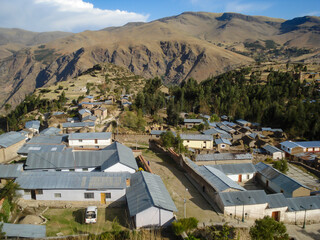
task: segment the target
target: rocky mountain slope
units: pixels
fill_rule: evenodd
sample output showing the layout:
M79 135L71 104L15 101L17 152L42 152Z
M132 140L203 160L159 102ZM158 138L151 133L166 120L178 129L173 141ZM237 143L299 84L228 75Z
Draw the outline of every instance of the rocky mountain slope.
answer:
M225 13L221 14L188 12L177 16L162 19L147 23L130 23L122 27L107 28L100 31L87 31L52 40L40 45L25 47L0 60L0 83L3 88L3 93L0 97L0 106L7 102L14 105L23 100L26 94L33 92L35 88L44 86L76 76L81 72L99 63L108 62L127 68L131 71L146 78L160 76L166 83L179 83L183 80L192 77L200 81L228 70L243 65L247 65L254 61L250 53L256 50L244 48L246 42L259 41L263 44L266 40L271 40L278 46L313 49L308 52L308 58L316 57L320 46L320 17L305 17L288 20L249 16L233 13ZM299 56L303 61L303 56Z

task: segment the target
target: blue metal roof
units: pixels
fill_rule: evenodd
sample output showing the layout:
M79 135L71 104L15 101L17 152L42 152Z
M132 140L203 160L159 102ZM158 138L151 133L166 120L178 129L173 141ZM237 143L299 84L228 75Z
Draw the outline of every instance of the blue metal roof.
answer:
M232 145L230 141L228 139L220 138L219 139L215 139L215 141L216 145L223 144Z
M297 142L295 143L305 148L312 148L317 147L315 148L320 148L320 141L305 141L301 142Z
M203 119L184 119L184 123L204 123Z
M95 116L89 115L91 116L87 116L83 118L82 117L82 122L89 120L92 121L96 121L97 117Z
M224 164L212 165L210 166L219 170L225 174L228 175L248 174L249 174L257 172L253 164L251 163L243 163L241 164Z
M3 223L2 232L4 232L6 237L15 238L33 238L31 239L38 238L45 238L46 236L46 226L44 225L21 224L17 224Z
M63 128L67 128L82 127L94 127L95 125L95 123L93 122L77 122L73 123L64 123L62 124Z
M29 121L25 123L25 128L30 129L35 129L39 130L40 126L40 121L36 120L31 120L33 121Z
M0 179L3 178L15 178L19 176L23 170L23 164L10 164L4 165L6 164L0 164Z
M104 140L111 139L111 132L94 132L90 133L75 133L69 134L68 140L77 140L79 139L84 140L92 140L97 139Z
M34 137L27 142L27 144L48 144L55 145L60 144L67 140L67 135L40 135L35 137Z
M200 154L196 155L196 161L216 161L233 160L252 160L253 157L252 154L248 153L243 154L229 153L217 153L213 154Z
M178 211L170 195L162 181L160 176L152 174L147 172L142 171L136 173L132 175L131 180L131 186L127 188L126 196L129 210L130 216L134 216L139 213L151 207L155 207L171 211Z
M237 122L237 123L241 125L244 125L249 124L251 123L247 121L242 119L239 119L235 121Z
M310 189L310 188L289 177L270 166L262 162L259 162L259 163L255 165L255 167L259 173L272 182L278 186L285 192L290 193L301 187L308 189Z
M268 152L273 153L279 152L283 152L283 151L274 146L270 145L267 145L262 148L264 149Z
M288 206L288 202L284 195L281 193L277 193L275 194L268 194L266 198L266 199L268 203L268 207L271 208L279 208L286 207Z
M92 114L90 113L92 112L87 109L81 109L80 111L79 109L79 114L82 115L86 113Z
M126 179L131 177L130 173L124 172L67 172L59 171L61 172L39 171L25 171L20 174L16 181L22 189L122 189L126 188Z
M51 128L47 128L40 132L40 134L45 135L56 135L60 133L61 131L61 129L53 127L49 127Z
M26 155L32 152L62 152L65 150L66 146L67 145L61 144L57 145L51 144L24 144L17 152L17 153L22 155Z
M6 148L17 143L21 141L26 140L26 137L22 134L18 132L9 132L0 135L0 147Z
M195 134L180 134L181 139L184 140L193 140L208 141L213 141L213 136L209 135Z
M291 148L300 147L299 145L294 142L290 141L284 141L286 142L281 142L280 144L285 147L291 149Z
M203 134L208 135L223 134L229 134L225 131L217 128L213 128L203 131Z
M320 196L305 196L307 197L303 197L287 198L287 199L289 207L288 210L291 211L302 211L314 209L320 209Z
M249 190L251 191L247 191L227 192L220 192L219 195L222 201L224 206L232 206L247 205L266 204L267 202L267 196L264 190Z

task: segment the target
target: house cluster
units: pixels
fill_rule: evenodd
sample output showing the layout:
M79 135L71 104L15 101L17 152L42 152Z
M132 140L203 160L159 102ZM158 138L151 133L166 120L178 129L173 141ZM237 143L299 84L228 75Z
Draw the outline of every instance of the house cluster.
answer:
M301 223L306 219L307 222L319 222L318 216L320 213L320 196L310 196L311 189L268 165L262 162L255 165L249 162L247 157L237 159L230 156L214 156L217 154L207 154L203 156L197 155L197 162L187 158L185 160L186 164L185 168L188 174L193 180L202 193L207 195L218 207L221 212L226 216L243 220L248 219L258 219L268 215L278 221L283 221L289 223ZM259 183L260 189L251 187Z
M57 128L47 128L29 140L19 132L12 132L0 135L0 144L4 147L1 152L3 156L8 157L10 151L15 152L15 156L19 155L27 158L23 164L0 164L0 180L13 180L21 186L18 192L20 197L27 201L82 201L98 205L110 204L127 206L131 219L137 228L149 226L164 226L170 223L174 218L174 214L177 210L167 190L159 176L146 172L139 172L137 162L131 149L118 142L112 142L111 133L103 132L61 134L61 130Z

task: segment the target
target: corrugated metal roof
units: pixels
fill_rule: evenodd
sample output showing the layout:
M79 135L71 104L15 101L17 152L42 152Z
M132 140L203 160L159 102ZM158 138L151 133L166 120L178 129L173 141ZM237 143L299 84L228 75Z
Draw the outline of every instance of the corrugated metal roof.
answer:
M237 122L237 123L241 125L244 125L249 124L251 123L247 121L242 119L239 119L235 121Z
M235 129L233 129L227 126L221 124L219 127L220 129L230 133L235 132Z
M122 189L126 188L126 179L131 177L130 173L124 172L63 172L59 172L29 171L25 171L20 174L16 181L22 189L111 189Z
M275 194L268 194L266 198L266 199L268 203L268 207L271 208L279 208L286 207L288 206L288 202L284 195L281 193L277 193Z
M218 145L219 144L223 144L232 145L230 141L228 139L220 138L219 139L215 139L215 144Z
M4 148L6 148L17 143L26 139L26 137L22 134L18 132L9 132L0 135L0 146Z
M89 115L91 116L87 116L83 118L82 117L82 122L90 120L91 121L96 121L97 117L95 116Z
M25 165L25 169L63 169L86 168L92 168L101 167L101 170L104 170L113 165L120 162L125 165L134 169L138 169L138 167L132 152L132 150L119 143L115 142L104 149L99 151L78 151L74 152L70 151L58 152L30 152Z
M184 123L203 123L204 122L203 119L184 119Z
M228 177L222 172L217 169L216 169L211 166L200 166L195 170L197 171L214 187L217 191L218 192L224 191L231 188L231 189L235 189L243 191L247 191L246 190Z
M53 127L49 127L51 128L47 128L40 132L40 134L45 135L56 135L60 133L61 131L61 129Z
M264 149L268 152L273 153L271 154L279 152L283 152L283 151L274 146L270 145L267 145L262 148Z
M9 237L22 238L45 238L46 236L46 226L44 225L21 224L17 224L3 223L2 232L5 232L5 236Z
M289 206L288 210L291 211L302 211L314 209L320 209L320 196L305 196L307 197L303 197L287 198L287 199Z
M301 142L297 142L295 143L305 148L312 148L317 147L315 148L320 148L320 141L305 141Z
M184 140L193 140L208 141L213 141L213 137L210 135L194 134L180 134L181 139Z
M66 146L67 145L61 144L57 145L37 144L24 144L17 152L17 153L22 155L26 155L32 152L62 152L65 150Z
M40 135L35 137L34 137L27 142L27 144L48 144L55 145L60 144L67 140L67 136L69 135L51 135L53 136L47 135Z
M248 153L244 154L228 153L218 153L214 154L198 154L195 159L197 161L215 161L232 160L252 160L253 157L252 154Z
M215 168L221 171L225 174L227 175L240 174L244 174L255 173L256 171L255 166L251 163L244 163L240 164L227 164L211 165L211 167Z
M267 202L267 196L264 190L252 190L248 191L228 192L220 192L219 195L222 201L224 206L230 206L247 205L266 204Z
M161 179L160 176L156 175L147 172L141 171L143 172L138 172L132 175L131 180L131 186L127 188L126 196L129 210L130 216L134 216L139 213L151 207L156 207L167 210L172 211L178 211L171 197Z
M203 134L208 135L223 134L229 134L225 131L217 128L213 128L203 131Z
M68 140L77 140L79 139L84 140L92 140L96 139L103 140L111 139L111 132L94 132L90 133L75 133L69 134Z
M40 121L36 120L31 120L33 121L29 121L25 123L25 128L30 129L38 129L39 131L40 125Z
M92 114L91 113L88 109L81 109L80 111L79 109L79 114L82 115L86 113Z
M62 124L63 128L67 128L82 127L94 127L95 125L95 123L93 122L76 122L72 123L66 122L68 123L64 123Z
M289 177L270 166L262 162L259 162L259 163L255 165L255 167L259 173L269 180L278 186L286 192L290 193L297 189L301 187L305 188L310 189L310 188Z
M23 164L10 164L6 165L4 164L0 164L0 178L15 178L19 176L23 170Z
M269 127L262 127L261 130L264 131L279 132L283 132L283 130L279 128L277 129L273 129Z
M279 144L281 144L281 145L287 148L292 149L290 148L301 147L299 145L294 142L290 141L285 141Z

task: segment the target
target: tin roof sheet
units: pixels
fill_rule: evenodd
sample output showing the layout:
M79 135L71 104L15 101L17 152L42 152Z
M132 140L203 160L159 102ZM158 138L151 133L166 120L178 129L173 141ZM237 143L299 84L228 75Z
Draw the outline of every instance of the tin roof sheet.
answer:
M16 178L20 175L23 170L23 164L0 164L0 178Z
M31 239L38 238L45 238L46 236L46 226L44 225L21 224L17 224L3 223L2 232L4 232L6 237L15 238L33 238Z
M80 140L78 139L85 140L92 140L96 139L103 140L111 139L111 132L94 132L90 133L75 133L69 134L69 135L68 139L71 140Z
M4 148L10 147L11 146L17 143L26 139L26 137L22 134L18 132L9 132L0 135L0 146Z
M215 168L227 175L246 174L255 173L256 171L255 166L251 163L243 163L241 164L227 164L211 165L211 167Z
M183 140L193 140L208 141L213 141L213 137L210 135L194 134L180 134L180 138Z
M226 192L220 192L219 195L222 201L224 206L229 206L248 205L267 204L267 196L264 190L251 190L249 191Z

